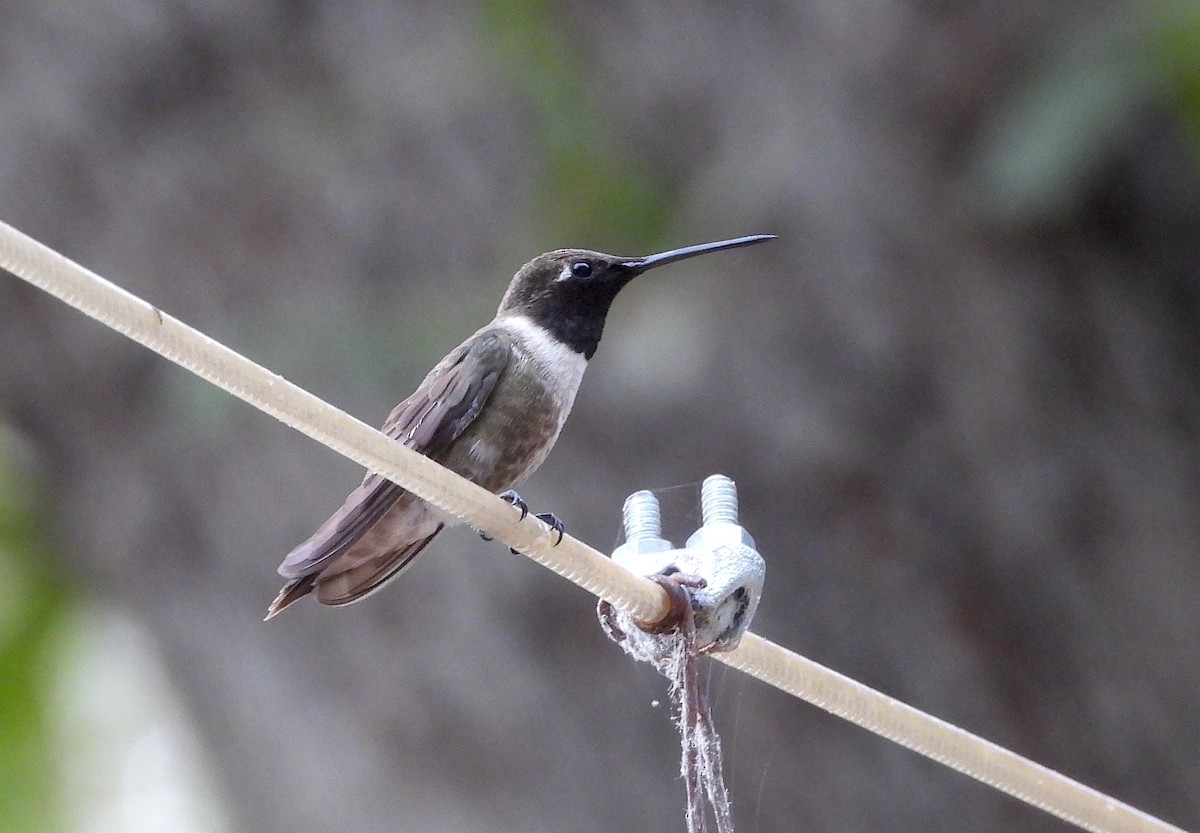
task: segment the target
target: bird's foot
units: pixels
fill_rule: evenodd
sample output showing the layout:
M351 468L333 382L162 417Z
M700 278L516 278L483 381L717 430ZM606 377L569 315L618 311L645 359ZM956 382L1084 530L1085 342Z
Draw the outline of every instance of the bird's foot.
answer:
M548 512L546 513L536 513L535 517L547 524L557 536L554 542L554 546L560 544L565 533L565 524L553 513Z
M503 500L520 510L520 516L519 520L523 520L529 513L529 509L528 505L522 497L514 490L510 489L497 495ZM493 537L480 530L479 535L485 541L492 541Z
M498 495L500 498L520 510L520 516L519 520L523 520L529 513L529 507L525 500L514 490L508 490Z
M565 533L565 527L562 521L553 513L536 513L535 517L547 524L556 535L554 546L558 545L562 540ZM497 495L521 511L519 520L523 520L529 513L528 503L514 490L508 490ZM481 531L479 536L486 541L491 541L492 537ZM517 550L509 548L515 554L519 554Z
M553 513L536 513L534 516L548 525L556 536L553 543L553 546L560 544L565 533L565 526L561 520ZM510 552L514 554L521 554L519 550L510 547Z

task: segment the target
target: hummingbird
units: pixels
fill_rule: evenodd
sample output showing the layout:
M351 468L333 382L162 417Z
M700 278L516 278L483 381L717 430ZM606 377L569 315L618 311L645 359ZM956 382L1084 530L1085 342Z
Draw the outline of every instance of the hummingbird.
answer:
M509 284L493 320L462 342L433 368L414 392L389 413L381 432L515 504L525 516L528 508L513 490L540 466L555 443L570 412L585 369L598 348L609 308L621 289L647 270L700 255L759 243L775 238L771 235L754 235L670 250L645 257L621 257L583 249L561 249L539 255L519 269ZM267 620L310 593L323 605L339 606L353 603L377 591L409 565L440 531L457 519L380 475L368 472L362 483L315 533L287 555L277 570L287 581L267 610ZM562 525L551 515L538 515L552 524L562 538Z

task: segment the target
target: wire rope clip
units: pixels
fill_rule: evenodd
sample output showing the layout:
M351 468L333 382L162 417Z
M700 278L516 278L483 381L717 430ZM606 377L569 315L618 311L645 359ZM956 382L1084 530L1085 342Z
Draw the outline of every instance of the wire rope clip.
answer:
M612 637L624 640L628 622L649 635L675 631L681 620L684 605L691 609L695 624L695 646L702 653L733 650L748 629L759 602L765 577L765 563L749 533L739 525L736 484L725 475L713 475L703 482L701 494L702 526L689 537L683 549L676 548L662 536L660 503L652 492L641 491L629 496L624 505L623 514L626 541L612 553L613 560L637 574L651 578L663 586L671 600L671 610L661 622L646 623L624 614L609 613L604 619Z

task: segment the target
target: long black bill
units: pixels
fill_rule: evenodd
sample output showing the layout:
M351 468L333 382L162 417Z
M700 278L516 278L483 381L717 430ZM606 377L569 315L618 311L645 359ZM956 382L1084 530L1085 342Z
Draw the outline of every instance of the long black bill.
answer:
M641 258L628 260L621 264L635 274L639 274L649 269L695 256L718 251L752 245L775 239L775 235L754 235L727 240L702 244L671 250Z

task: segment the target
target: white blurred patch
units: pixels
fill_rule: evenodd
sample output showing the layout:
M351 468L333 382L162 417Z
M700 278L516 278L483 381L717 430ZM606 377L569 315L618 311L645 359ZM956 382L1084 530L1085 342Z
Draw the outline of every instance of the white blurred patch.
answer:
M50 682L50 722L55 735L66 830L75 833L228 833L230 824L197 751L200 742L190 725L146 634L131 619L112 609L89 607L72 616L58 640L56 670Z

